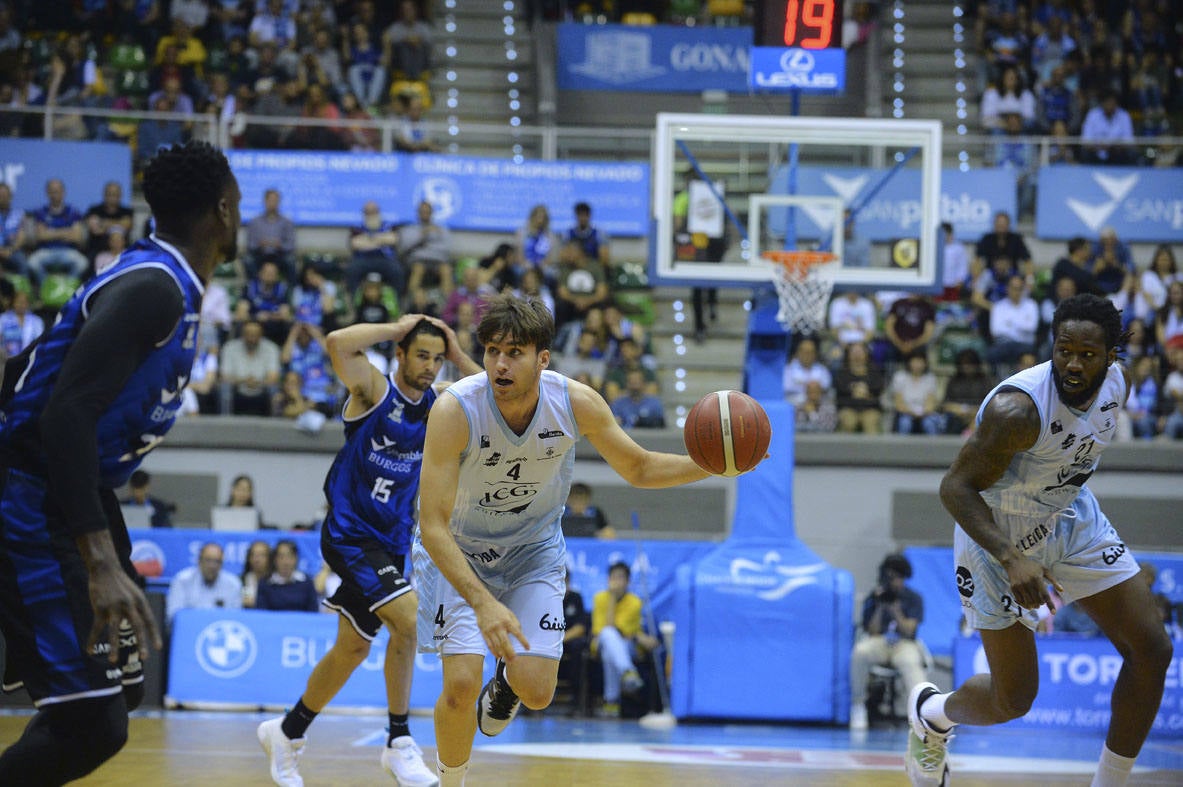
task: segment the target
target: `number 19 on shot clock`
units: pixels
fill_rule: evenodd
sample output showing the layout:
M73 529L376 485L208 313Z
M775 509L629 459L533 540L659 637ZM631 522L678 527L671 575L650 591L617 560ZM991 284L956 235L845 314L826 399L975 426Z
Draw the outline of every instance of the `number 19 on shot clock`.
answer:
M843 0L756 0L754 42L756 46L813 49L841 48L842 44Z

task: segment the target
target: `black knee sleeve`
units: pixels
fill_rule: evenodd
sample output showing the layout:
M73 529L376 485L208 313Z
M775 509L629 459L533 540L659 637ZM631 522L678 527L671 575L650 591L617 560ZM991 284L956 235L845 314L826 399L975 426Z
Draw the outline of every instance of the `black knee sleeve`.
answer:
M61 785L85 776L116 754L126 744L128 728L127 709L121 692L110 696L50 705L39 710L20 738L0 756L0 784L19 784L34 787Z

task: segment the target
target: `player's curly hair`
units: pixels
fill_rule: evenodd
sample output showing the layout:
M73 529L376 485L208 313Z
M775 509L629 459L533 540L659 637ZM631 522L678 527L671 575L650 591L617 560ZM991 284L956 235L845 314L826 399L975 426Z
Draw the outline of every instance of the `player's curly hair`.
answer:
M1127 337L1122 328L1121 311L1117 309L1109 299L1089 293L1084 293L1067 298L1060 303L1055 311L1051 327L1053 338L1058 332L1060 325L1068 321L1087 321L1099 325L1105 333L1106 349L1111 350L1118 347Z
M228 161L223 153L212 145L203 141L192 141L185 144L163 148L148 162L143 175L143 193L158 224L176 228L177 224L215 210L227 183L232 176Z

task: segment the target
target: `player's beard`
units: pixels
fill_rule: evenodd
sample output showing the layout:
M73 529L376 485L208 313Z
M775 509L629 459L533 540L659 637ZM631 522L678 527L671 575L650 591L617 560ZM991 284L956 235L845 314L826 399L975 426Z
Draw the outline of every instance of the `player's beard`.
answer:
M1052 374L1057 393L1062 403L1076 409L1083 409L1094 397L1105 380L1105 373L1098 374L1088 385L1077 392L1066 392L1063 386L1063 379L1055 365L1052 363Z
M404 384L410 388L421 393L429 389L434 381L434 377L430 380L426 380L426 377L422 378L414 376L400 369L400 373Z

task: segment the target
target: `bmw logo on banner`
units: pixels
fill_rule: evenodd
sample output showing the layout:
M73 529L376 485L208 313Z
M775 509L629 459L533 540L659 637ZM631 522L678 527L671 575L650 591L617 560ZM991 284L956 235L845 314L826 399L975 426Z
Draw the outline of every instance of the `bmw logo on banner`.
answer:
M258 651L256 640L250 628L240 622L232 620L218 620L206 626L197 637L195 645L195 653L198 663L206 672L215 677L225 679L235 678L247 672L254 664Z

